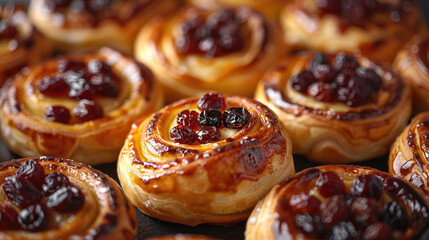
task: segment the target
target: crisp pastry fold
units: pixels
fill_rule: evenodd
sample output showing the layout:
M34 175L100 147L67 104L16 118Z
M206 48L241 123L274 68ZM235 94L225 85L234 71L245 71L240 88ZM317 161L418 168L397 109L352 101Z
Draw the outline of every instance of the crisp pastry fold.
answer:
M257 83L265 70L281 56L286 52L282 39L280 26L273 21L267 19L262 15L244 7L207 11L192 7L185 7L177 11L154 19L144 27L137 38L135 45L135 54L138 59L149 66L162 83L167 92L166 96L168 102L191 96L200 96L209 90L232 95L252 96Z
M247 6L253 9L262 13L267 17L276 19L277 18L284 3L283 1L279 0L269 0L267 1L253 0L199 0L187 0L187 2L196 6L200 8L207 9L219 9L223 7L230 7Z
M316 0L292 0L287 3L280 16L286 42L294 45L298 48L332 52L345 51L355 54L361 54L369 58L391 63L400 49L414 34L426 31L425 22L420 12L417 1L411 0L387 1L371 1L333 0L320 1Z
M402 239L417 239L427 228L429 206L421 191L408 182L397 177L372 168L347 165L328 165L315 168L306 169L274 187L264 200L260 201L247 222L245 240L260 239Z
M87 54L67 56L40 64L22 72L6 83L1 92L1 110L0 114L1 134L4 142L10 150L24 157L43 155L71 158L77 161L89 164L98 164L116 161L117 157L132 123L147 114L156 110L162 105L163 95L150 70L131 57L109 48L103 48L97 52Z
M311 160L324 163L345 163L366 160L387 153L391 144L407 123L411 112L411 96L409 86L403 83L399 75L386 66L378 65L363 57L357 58L347 54L341 53L334 55L328 55L321 53L306 53L287 58L269 70L259 84L255 94L255 99L267 105L278 115L290 134L294 145L294 153L306 155Z
M428 149L429 119L429 112L424 112L414 117L411 122L397 138L393 145L392 145L389 157L389 172L408 180L421 189L427 194L429 193L428 176L428 159L429 153Z
M7 78L11 77L22 68L25 66L37 63L44 57L50 53L50 49L49 44L45 38L36 30L31 21L27 15L25 7L22 5L16 5L12 2L0 4L0 17L2 25L0 32L0 86L5 82Z
M426 96L429 92L429 35L415 35L408 43L398 54L394 63L394 68L409 85L411 86L413 94L413 113L418 113L429 110L429 101Z
M175 8L178 4L176 0L125 0L99 1L95 0L79 1L75 1L67 0L63 1L49 0L35 0L30 3L29 10L29 14L35 25L44 35L53 40L56 48L60 51L74 51L95 50L101 47L108 46L114 47L132 54L134 38L141 27L150 19L158 14Z
M223 109L228 108L223 114L227 120L216 126L204 126L198 133L198 142L192 136L192 129L176 124L176 116L180 116L177 121L186 125L183 117L189 110L199 116L198 125L219 123L220 110L210 109L200 111L196 103L213 94L207 94L200 99L192 98L176 102L147 117L132 127L118 160L118 176L126 194L135 206L146 214L165 221L180 223L194 226L202 223L221 224L230 224L247 218L256 203L277 183L294 173L294 165L292 159L291 141L273 112L263 105L251 99L240 97L225 97ZM248 117L246 123L241 122L243 110ZM186 134L185 138L180 138L176 128L182 129L181 133ZM203 135L211 128L211 135ZM223 96L219 95L222 102Z
M0 239L17 239L95 239L135 239L137 230L135 210L123 193L119 185L110 177L86 165L66 159L49 157L42 157L38 158L26 158L0 163L0 174L1 192L0 210L2 217L0 224Z

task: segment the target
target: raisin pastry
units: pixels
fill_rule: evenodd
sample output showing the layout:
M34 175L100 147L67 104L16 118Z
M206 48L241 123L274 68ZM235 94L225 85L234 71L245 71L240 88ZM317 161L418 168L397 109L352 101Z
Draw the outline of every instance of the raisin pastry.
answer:
M110 46L131 53L135 36L143 25L151 18L161 13L175 8L177 4L177 0L108 0L104 1L94 0L32 0L29 9L29 14L35 25L43 34L52 39L58 51L74 51L95 50L104 46Z
M397 138L392 146L389 158L389 172L408 180L421 189L429 196L429 188L427 175L429 170L428 168L429 164L428 158L429 156L429 112L424 112L413 118L411 122Z
M342 165L332 165L308 169L299 173L273 188L264 200L258 203L247 223L245 235L246 240L261 239L360 239L364 240L401 239L415 239L425 230L428 223L429 205L420 191L409 183L399 178L372 168Z
M10 1L6 4L0 4L0 86L4 83L6 79L12 76L24 66L37 63L44 57L50 53L50 48L48 43L34 27L31 22L26 13L25 7L22 5L16 5Z
M266 16L270 18L277 18L283 5L284 5L284 1L280 0L267 0L263 1L259 0L187 0L187 2L200 8L207 9L207 10L214 9L220 9L223 7L230 7L247 6L253 9L262 13Z
M264 71L284 53L283 43L280 28L273 21L265 19L262 15L244 7L214 11L205 11L190 7L184 7L180 11L154 19L143 28L136 41L135 50L136 57L150 67L163 84L167 92L166 97L168 102L191 96L200 96L209 90L232 95L252 96L255 88Z
M162 92L154 80L152 73L144 66L131 57L122 54L109 48L103 48L97 52L88 54L68 56L41 64L19 74L11 81L7 82L1 92L0 131L3 140L10 150L23 157L43 155L72 158L77 161L89 164L97 164L116 161L118 155L132 123L145 115L158 109L163 104Z
M387 153L391 144L407 123L411 110L411 97L409 87L403 83L399 76L386 66L378 65L365 58L359 58L343 53L332 55L320 53L306 53L286 59L268 71L258 86L255 98L270 107L278 115L290 134L294 145L294 153L306 155L311 160L323 163L345 163L365 160L382 155Z
M286 5L280 16L286 42L298 48L332 52L345 51L356 54L361 54L367 57L390 63L394 60L396 54L402 47L414 34L425 31L425 22L420 13L417 2L413 0L378 0L368 1L346 0L290 0Z
M134 208L126 198L118 184L108 176L88 166L67 159L48 157L26 158L0 163L0 217L0 239L18 239L22 240L31 239L110 239L118 240L135 239L136 233L136 217Z
M118 176L125 193L134 205L147 215L166 221L195 226L202 223L221 224L229 224L246 219L257 202L266 195L273 186L294 173L294 165L292 158L291 141L273 112L263 105L249 98L224 96L220 94L208 93L199 99L191 98L176 102L145 118L140 123L133 126L119 156L118 165Z
M429 101L427 97L429 93L429 35L415 35L410 41L398 54L394 64L395 69L407 83L411 86L413 94L413 112L418 113L429 110Z

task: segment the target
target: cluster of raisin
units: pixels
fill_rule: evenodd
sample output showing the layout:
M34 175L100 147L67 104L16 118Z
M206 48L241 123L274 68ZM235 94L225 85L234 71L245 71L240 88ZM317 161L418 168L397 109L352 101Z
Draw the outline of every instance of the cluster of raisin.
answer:
M367 240L386 239L392 239L394 231L405 231L410 227L412 223L409 211L403 201L398 199L398 193L406 195L406 189L399 189L402 187L397 182L386 189L382 181L378 176L370 174L358 176L354 180L349 192L340 177L334 172L320 172L315 181L316 188L321 197L325 198L322 203L316 196L311 193L303 193L292 195L285 206L287 212L290 208L295 214L295 226L306 236L310 238L343 239L363 239ZM381 196L384 191L392 200ZM397 189L393 189L396 184Z
M84 204L85 199L83 193L70 182L68 177L58 172L51 173L46 175L42 166L34 160L28 160L20 166L15 175L7 177L1 187L5 196L13 204L5 203L0 204L0 230L22 230L35 232L45 230L51 215L48 210L54 211L60 213L72 213L80 209ZM16 209L20 209L19 214Z
M356 107L367 103L380 89L382 85L382 79L373 69L361 67L355 57L344 53L338 53L335 57L332 66L326 55L319 53L313 56L308 65L308 69L302 71L291 78L291 83L294 90L307 95L318 101L327 102L341 102L349 106Z
M37 87L40 93L46 96L53 97L66 97L80 101L72 111L77 120L81 122L89 121L103 117L103 110L93 99L98 95L105 97L117 97L119 94L119 85L109 66L105 63L97 59L92 59L87 64L81 61L77 61L61 60L57 68L59 74L52 76L46 76L37 82ZM66 124L70 122L71 116L69 109L62 106L49 106L45 112L45 119Z
M204 144L219 141L221 137L221 133L219 129L223 126L227 128L236 129L241 129L248 121L250 117L250 113L243 107L234 107L226 109L225 99L223 95L214 93L207 93L199 99L197 106L202 113L199 113L195 111L185 110L179 113L177 117L177 125L171 129L170 134L171 139L176 142L182 144L193 144L197 139L199 143ZM225 108L226 110L222 113Z
M205 21L199 16L192 18L186 21L181 25L182 35L176 39L175 44L178 51L182 54L201 54L207 57L213 57L222 56L234 52L239 51L244 48L244 41L240 29L241 22L236 17L233 11L228 9L224 9L208 17L206 21Z

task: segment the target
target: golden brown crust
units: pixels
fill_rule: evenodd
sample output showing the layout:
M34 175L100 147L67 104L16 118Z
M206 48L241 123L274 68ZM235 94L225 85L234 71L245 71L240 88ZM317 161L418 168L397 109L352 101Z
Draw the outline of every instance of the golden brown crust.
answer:
M428 143L429 135L429 112L424 112L413 118L411 122L397 138L391 148L391 151L389 157L389 172L408 180L421 189L427 194L429 194L429 188L427 176L429 163L428 159L429 155L429 141Z
M304 69L313 54L303 54L286 59L268 71L257 87L255 98L270 107L278 116L290 134L294 145L294 153L303 154L314 161L325 163L346 163L360 161L379 156L388 152L390 145L406 124L409 118L411 110L411 96L409 87L403 83L399 76L386 67L377 65L364 58L357 59L362 66L374 69L382 77L383 85L376 95L374 101L357 107L350 107L341 103L326 103L317 101L292 89L290 81L292 76Z
M43 57L47 56L50 52L49 42L35 29L27 15L23 5L16 5L12 3L0 4L0 16L3 21L11 22L18 30L18 35L11 39L0 39L0 87L6 80L6 79L11 77L20 70L24 66L38 63Z
M46 107L54 105L62 105L72 110L77 103L74 99L46 97L37 90L36 84L43 76L57 71L57 65L61 59L53 60L29 69L18 75L2 89L0 120L1 126L1 135L8 148L23 157L46 155L69 158L88 164L98 164L116 161L120 149L132 123L147 114L156 110L162 105L163 99L161 90L148 69L135 61L132 57L127 56L109 48L103 48L98 53L65 57L68 59L76 59L86 61L90 59L100 59L107 62L111 67L113 72L119 76L121 86L119 95L115 98L106 98L100 97L94 100L103 108L104 116L98 119L81 123L64 124L45 120L44 115Z
M394 59L397 53L402 47L414 34L426 31L425 22L421 14L416 1L407 1L407 5L401 6L398 11L384 10L390 7L383 6L381 11L373 13L357 22L350 23L343 17L333 14L323 14L321 9L316 5L316 0L292 0L287 3L280 16L286 42L293 45L301 49L307 49L332 52L343 51L347 51L357 55L361 54L369 58L391 63ZM397 22L392 21L392 16L399 16Z
M130 53L132 52L134 38L142 26L153 17L163 12L171 10L177 6L177 0L141 0L109 1L108 5L97 11L91 11L87 8L83 10L70 9L70 7L57 9L50 7L47 0L36 0L31 2L29 9L29 14L37 28L45 35L54 41L56 48L61 51L74 51L93 50L105 46L111 46Z
M196 109L197 99L186 99L168 106L146 118L139 124L133 126L119 157L118 164L118 172L119 178L126 194L137 207L145 213L165 221L176 222L188 225L195 225L203 223L222 224L230 224L247 218L256 202L264 196L272 186L294 173L291 151L291 143L288 135L283 129L273 112L256 101L239 97L226 97L226 106L244 107L250 112L251 116L248 123L240 130L228 138L214 143L191 145L174 143L169 137L170 127L175 121L177 114L184 109Z
M57 228L39 232L9 231L0 231L0 238L5 240L20 239L53 239L117 239L130 240L135 238L137 230L136 221L136 217L134 208L126 198L118 184L108 176L88 166L67 159L48 157L42 157L38 158L28 158L18 159L6 162L0 164L0 182L3 183L5 178L9 176L14 175L21 164L30 159L37 161L45 169L45 173L59 172L67 176L72 183L81 190L85 197L85 203L81 209L69 217L68 221L63 223Z
M267 17L277 19L278 16L282 8L280 8L284 5L284 1L280 0L270 0L266 1L254 0L186 0L187 2L196 6L200 8L212 10L215 9L219 9L223 7L230 7L247 6L253 9L262 13Z
M402 232L395 235L395 239L413 239L424 231L428 221L426 215L429 208L427 200L425 200L421 191L411 184L399 178L372 168L359 166L347 165L328 165L307 169L298 173L294 176L275 186L269 194L262 200L258 204L255 208L247 223L245 235L246 240L261 239L297 239L314 240L322 238L313 238L305 236L295 225L295 213L291 206L288 208L291 197L298 194L310 194L318 199L322 202L329 200L321 196L317 189L315 182L322 172L335 172L343 182L346 190L346 194L350 194L350 189L356 177L369 174L377 176L381 181L383 185L383 190L380 197L376 199L378 203L393 201L399 201L409 209L414 218L414 223ZM405 195L411 199L402 198L400 193ZM308 212L304 210L304 213L317 214L312 212ZM398 189L389 186L395 185ZM362 237L362 232L360 232L360 237Z
M280 27L272 21L265 19L262 15L244 7L234 9L235 13L241 17L243 22L240 26L240 31L244 34L243 38L245 42L242 50L224 56L212 57L196 54L183 55L178 52L175 45L175 39L181 36L180 26L183 22L195 16L201 16L205 18L214 12L205 11L190 7L185 7L180 10L154 19L144 27L137 38L135 46L135 54L138 59L149 66L164 85L168 102L191 96L200 96L209 90L232 95L252 96L255 87L265 70L280 57L285 53Z
M394 68L411 87L413 92L413 113L417 114L424 111L429 110L429 101L427 97L429 90L429 41L429 35L415 35L408 43L398 54L394 63Z

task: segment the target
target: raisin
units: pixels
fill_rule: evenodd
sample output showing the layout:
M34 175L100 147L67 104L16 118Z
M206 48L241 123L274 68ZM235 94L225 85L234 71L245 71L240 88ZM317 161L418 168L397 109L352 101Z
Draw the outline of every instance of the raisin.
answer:
M379 222L378 222L371 225L366 228L362 235L362 240L389 240L393 238L393 230L387 224Z
M361 175L354 179L351 189L351 194L355 196L371 198L379 198L382 192L383 186L382 182L381 181L377 176L370 174L366 175Z
M21 182L17 180L16 176L5 177L5 182L3 183L2 188L7 198L12 201L12 203L21 208L26 207L32 204L38 203L42 198L40 191L33 185L25 182Z
M49 121L53 121L65 124L68 124L70 121L71 117L70 112L67 108L60 106L49 106L45 111L44 118Z
M47 196L51 195L59 189L64 187L68 187L72 185L71 184L68 178L63 174L58 172L54 172L47 175L45 179L45 184L42 186L44 194Z
M316 80L312 73L310 71L306 70L304 70L297 75L292 77L291 80L292 88L296 91L306 94L307 92L308 87L312 84L316 82Z
M347 220L349 213L349 208L343 196L341 195L336 195L326 199L320 206L320 211L321 217L325 225L325 226L330 227L342 221Z
M356 228L351 222L347 221L343 221L333 226L329 235L329 239L332 240L352 240L357 238L359 234L357 229Z
M192 129L196 128L198 125L198 112L195 111L185 110L179 113L176 120L179 125L191 128Z
M372 198L369 198L359 197L355 199L352 201L350 209L351 207L352 218L353 222L361 226L367 226L377 221L381 215L381 210L376 199Z
M69 90L69 86L63 78L56 76L46 76L41 79L41 80L37 82L37 87L42 94L47 96L54 97L67 96Z
M102 107L95 102L94 101L86 100L80 100L73 110L73 114L76 116L79 121L84 122L93 120L98 119L103 117L103 111Z
M316 181L316 186L320 194L325 197L330 197L339 194L345 194L345 187L343 182L338 175L334 172L322 172Z
M312 213L316 213L319 211L319 207L321 203L319 199L312 195L310 195L303 193L301 193L297 195L292 195L292 196L289 201L290 208L291 206L293 210L293 211L301 213L307 212Z
M197 103L197 107L201 110L216 109L222 110L226 108L226 104L224 96L221 94L215 93L211 93L211 92L204 95L199 99Z
M302 213L304 214L297 214L295 218L295 224L298 229L299 229L308 237L316 238L322 235L324 230L324 226L322 221L319 215L307 213Z
M222 114L221 111L214 109L207 109L209 110L204 110L199 114L198 119L198 123L201 127L205 126L209 126L220 127L222 122L221 119Z
M29 160L25 162L19 167L19 168L16 173L16 179L22 183L35 185L34 186L39 189L42 189L42 184L44 183L46 174L45 173L44 168L37 162L33 160Z
M170 131L170 136L173 141L177 143L184 144L192 144L196 141L197 137L196 133L191 129L187 127L178 125L178 126L173 127Z
M410 221L408 214L405 208L399 203L395 201L392 201L384 206L383 212L381 217L381 221L386 223L393 229L405 230L409 227Z
M22 229L34 232L40 231L45 229L47 225L47 221L48 215L45 209L46 208L39 204L35 204L29 206L21 211L18 216L18 222L20 225Z
M234 107L226 110L223 115L223 122L225 127L235 129L241 129L248 121L250 117L250 113L245 108L241 107Z
M345 53L338 53L335 58L334 61L334 68L337 72L338 71L346 69L354 70L358 67L360 66L360 65L356 59L351 55L349 55Z
M7 204L0 204L0 230L14 230L18 228L18 224L17 220L18 214L16 210L11 206Z
M71 186L62 187L47 197L46 206L49 208L59 212L73 212L79 210L83 206L85 198L82 192L78 188Z
M202 144L211 143L219 141L221 137L221 132L216 127L212 126L203 126L201 130L197 132L197 134L198 142Z

